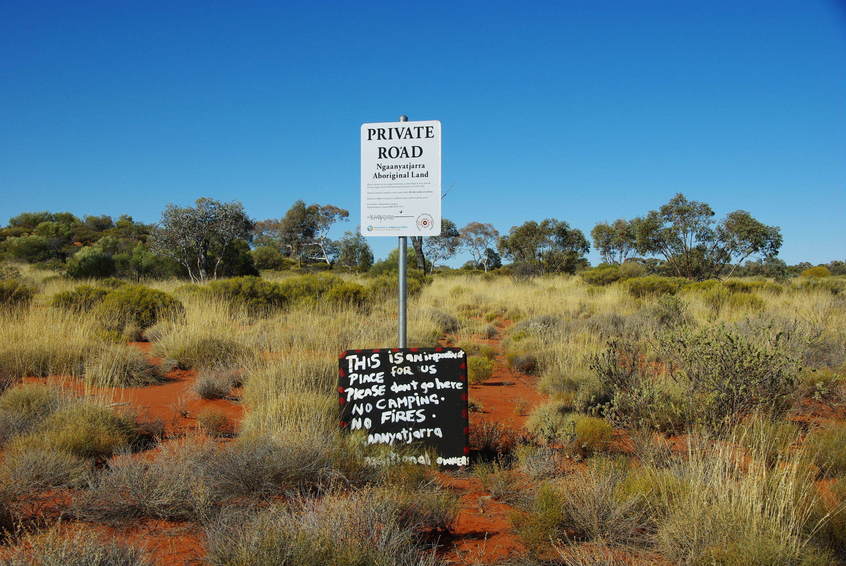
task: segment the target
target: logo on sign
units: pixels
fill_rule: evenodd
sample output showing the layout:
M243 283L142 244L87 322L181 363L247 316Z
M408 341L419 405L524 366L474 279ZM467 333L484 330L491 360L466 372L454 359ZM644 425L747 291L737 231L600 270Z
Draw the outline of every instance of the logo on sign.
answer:
M433 217L428 214L422 214L418 216L416 221L417 227L422 230L431 230L434 224Z

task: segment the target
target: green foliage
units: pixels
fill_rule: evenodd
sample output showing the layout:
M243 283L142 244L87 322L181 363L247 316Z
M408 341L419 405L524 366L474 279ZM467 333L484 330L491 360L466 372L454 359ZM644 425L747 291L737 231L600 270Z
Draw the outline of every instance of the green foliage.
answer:
M649 276L637 277L629 279L625 282L626 288L631 295L638 298L665 295L675 295L688 281L682 278L650 275Z
M611 284L621 279L622 277L620 266L608 264L605 264L580 272L579 276L586 282L593 285L598 285L602 286Z
M34 288L18 280L12 279L0 279L0 310L24 308L30 304L36 292Z
M87 312L100 304L105 297L109 292L108 290L87 285L80 285L69 291L60 292L54 295L51 301L53 307L64 309L79 313Z
M778 337L770 340L760 337L757 341L721 326L697 330L680 330L662 339L662 357L669 369L672 377L684 390L698 421L714 429L718 429L735 422L743 415L755 412L781 414L788 406L795 391L797 372L796 362L785 353Z
M800 276L806 278L823 278L832 276L831 272L826 266L820 265L803 270Z
M164 292L137 285L127 285L110 291L104 298L96 310L96 314L103 322L105 327L110 330L121 332L128 327L133 326L143 331L152 326L161 319L180 316L184 314L184 308L180 302L171 296Z
M274 270L278 271L290 269L296 264L296 262L284 256L279 249L273 246L265 245L256 248L251 252L256 268L262 270Z
M84 247L74 254L67 262L67 275L72 278L77 279L110 277L116 273L116 267L113 257L96 247Z
M494 364L492 360L484 357L470 356L467 360L468 379L471 384L478 384L491 377Z
M357 283L344 281L335 285L325 294L325 298L328 303L357 308L362 308L367 305L370 296L367 288Z
M577 449L584 453L589 454L604 450L607 448L613 437L613 429L606 421L600 418L584 415L576 414L571 416L572 428L572 441Z
M267 315L284 307L289 301L289 296L280 285L255 276L247 276L214 281L207 285L208 292L212 295L223 299L245 308L254 316Z
M317 304L323 297L327 293L334 287L344 282L341 278L330 275L316 275L310 274L285 279L277 284L281 293L292 303Z
M336 264L347 269L365 273L373 266L374 256L365 238L359 233L346 232L338 243L339 253Z

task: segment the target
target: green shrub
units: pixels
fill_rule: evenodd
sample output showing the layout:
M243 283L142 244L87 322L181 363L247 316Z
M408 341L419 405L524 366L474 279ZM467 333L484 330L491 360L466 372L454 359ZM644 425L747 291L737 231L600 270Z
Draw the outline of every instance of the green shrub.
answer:
M142 331L154 325L158 320L168 317L180 316L184 314L184 308L180 302L164 292L137 285L127 285L110 291L96 309L97 316L102 319L106 328L113 331L122 332L128 327L134 327Z
M619 489L627 477L626 469L617 462L600 459L591 462L586 470L575 473L558 482L542 484L529 506L527 514L514 516L512 520L519 536L535 555L548 554L551 545L569 541L598 541L614 545L632 544L641 545L648 541L648 527L651 509L639 494L629 495Z
M135 387L149 385L161 382L163 377L158 367L150 362L143 353L135 348L121 344L111 344L102 346L100 350L86 360L85 367L85 380L94 385L100 387Z
M18 437L10 443L10 449L23 451L38 449L64 451L80 458L100 458L109 457L117 451L129 447L136 437L135 425L131 419L116 414L104 407L89 403L77 402L62 407L45 418L36 428L26 435Z
M603 419L579 414L575 414L570 417L572 420L572 441L576 449L586 454L590 454L607 449L613 437L613 428Z
M601 285L599 286L609 285L623 278L619 265L605 265L601 265L591 269L585 270L579 273L579 276L586 282L593 285Z
M32 287L20 281L13 279L0 279L0 311L28 307L34 297L36 290Z
M20 280L22 276L20 269L19 269L13 265L8 264L0 263L0 280Z
M840 373L831 370L827 368L821 369L805 369L801 374L799 380L800 384L799 389L801 395L806 398L812 398L818 401L837 402L841 401L846 393L843 386L846 386L846 377Z
M51 301L51 306L80 313L88 311L100 304L108 293L107 289L102 289L87 285L80 285L71 290L58 293L54 295Z
M748 337L721 326L694 330L682 330L661 338L662 361L671 369L671 376L681 388L695 413L694 419L714 429L718 429L737 422L741 416L756 412L778 415L787 409L795 392L798 369L796 361L790 358L778 339L774 341Z
M260 246L251 251L256 268L262 270L282 270L291 269L296 265L295 261L284 256L276 247L270 246Z
M107 540L94 531L85 529L75 530L67 534L55 527L45 533L33 534L24 537L19 546L11 552L7 560L3 562L4 566L152 566L152 562L146 558L142 550L114 540Z
M253 352L241 343L229 338L210 334L206 335L188 334L187 335L169 336L156 344L155 350L157 354L175 361L180 369L203 368L229 368L242 366L246 361L253 358Z
M96 278L102 278L109 277L115 274L116 268L114 260L112 256L94 247L83 247L73 255L67 262L66 272L68 276L75 279Z
M369 299L369 295L368 291L364 286L351 282L342 282L332 287L325 295L326 302L333 304L358 308L364 307L367 303Z
M631 295L638 298L642 298L651 296L670 295L674 295L689 282L685 279L676 277L664 277L652 275L648 276L631 278L625 281L626 288Z
M343 279L330 275L314 275L310 274L285 279L277 284L284 296L288 298L291 303L296 303L317 304L323 296L327 293L334 287L343 283Z
M58 389L43 384L23 384L6 391L0 397L0 446L5 443L14 436L28 432L60 407L62 402Z
M829 269L825 266L820 265L806 269L800 275L800 277L809 278L818 278L831 277L831 273Z
M208 289L211 294L245 308L254 316L267 315L285 306L289 300L288 296L280 285L255 276L246 276L215 281L208 284Z
M474 356L470 356L467 360L468 381L472 384L478 384L491 377L493 369L494 363L493 361L487 358Z

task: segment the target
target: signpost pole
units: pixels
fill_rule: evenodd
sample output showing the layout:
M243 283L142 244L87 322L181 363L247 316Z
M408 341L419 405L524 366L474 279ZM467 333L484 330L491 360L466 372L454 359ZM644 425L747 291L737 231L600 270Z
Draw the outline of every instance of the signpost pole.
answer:
M398 319L399 323L398 330L398 336L399 348L407 348L407 236L399 236L398 253L399 251L398 262ZM409 121L407 115L401 115L398 121L403 122Z

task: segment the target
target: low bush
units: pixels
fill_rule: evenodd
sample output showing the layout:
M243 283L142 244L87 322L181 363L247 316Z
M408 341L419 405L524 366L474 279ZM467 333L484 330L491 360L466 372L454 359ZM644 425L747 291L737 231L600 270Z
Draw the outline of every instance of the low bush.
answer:
M483 422L471 427L469 433L469 443L472 448L475 448L480 458L485 461L489 461L499 459L503 459L507 460L516 446L518 439L512 430L498 423Z
M799 392L802 397L814 399L818 401L831 402L839 402L843 400L846 395L846 377L841 372L837 372L827 368L819 369L806 369L800 374L799 381Z
M801 272L800 277L809 278L820 278L831 277L831 271L825 266L821 265L819 266L811 267Z
M122 332L130 326L142 331L152 326L161 319L169 317L175 317L184 315L184 308L180 302L166 293L138 285L127 285L113 290L108 293L96 309L97 316L103 321L106 328L113 331Z
M326 292L325 297L326 301L331 304L356 308L362 308L366 306L370 296L368 290L363 286L353 282L349 282L345 281L334 286Z
M582 453L587 455L607 449L613 437L613 428L603 419L585 415L575 414L570 417L572 425L571 441L575 448Z
M158 342L155 347L155 352L163 357L174 360L180 369L201 368L213 369L218 368L229 368L242 366L254 357L252 350L235 340L214 334L186 334L171 334Z
M639 298L664 295L674 295L686 285L690 282L684 278L672 277L665 277L653 275L632 278L625 281L627 291L633 296Z
M694 421L700 422L714 430L736 423L742 416L756 412L779 415L787 409L795 392L798 372L797 363L785 353L778 337L775 341L745 336L723 326L710 328L678 331L663 338L661 343L662 361L667 365L671 378L682 388L684 396L689 399Z
M569 418L571 407L557 399L552 399L534 408L525 425L527 430L540 442L548 445L560 443L564 434L570 432L568 429L571 422Z
M338 277L330 275L318 275L310 274L285 279L276 284L283 295L288 298L291 304L299 303L311 305L315 305L334 287L343 283L344 280Z
M36 292L34 288L21 281L14 279L0 279L0 311L5 310L13 310L28 307L32 300Z
M442 335L457 333L461 327L460 321L455 317L445 312L435 309L430 309L427 314L435 324Z
M619 280L623 277L619 266L606 264L580 272L579 275L584 281L592 285L598 285L602 286L609 285Z
M81 529L68 532L54 528L44 533L31 534L23 538L18 546L10 552L8 558L3 562L4 566L153 566L151 562L140 548L129 546L116 540L106 539L93 530Z
M528 375L537 375L539 372L539 363L537 357L532 354L512 354L507 357L510 366L516 371Z
M240 307L246 308L249 313L254 316L263 316L268 315L286 306L289 301L289 297L280 285L256 276L239 277L214 281L208 284L207 289L210 294L230 302Z
M103 346L93 355L86 360L84 377L90 384L100 387L137 387L160 383L163 377L159 367L151 363L142 352L135 348L121 344L108 344Z
M470 356L467 360L468 381L472 384L477 384L483 382L491 377L494 365L494 362L488 358L476 356Z
M53 296L51 303L52 307L60 308L78 313L86 312L99 305L108 293L108 290L87 285L80 285L71 290L58 293Z

